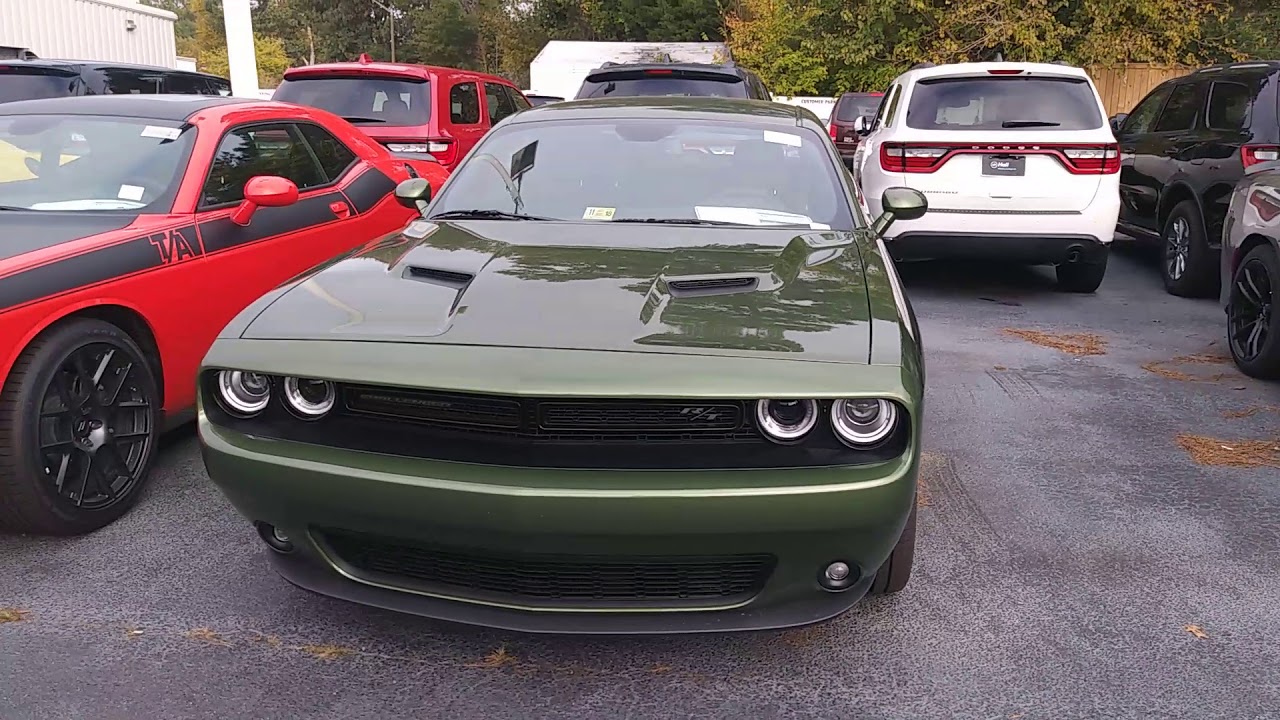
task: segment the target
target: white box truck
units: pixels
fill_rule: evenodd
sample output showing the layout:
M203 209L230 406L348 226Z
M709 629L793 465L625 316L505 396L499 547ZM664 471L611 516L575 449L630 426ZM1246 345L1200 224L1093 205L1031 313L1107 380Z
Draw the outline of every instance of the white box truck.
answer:
M630 63L663 61L719 64L732 59L728 46L721 42L682 42L660 43L570 41L549 41L530 64L530 92L539 95L560 97L570 100L574 98L587 75L607 62Z

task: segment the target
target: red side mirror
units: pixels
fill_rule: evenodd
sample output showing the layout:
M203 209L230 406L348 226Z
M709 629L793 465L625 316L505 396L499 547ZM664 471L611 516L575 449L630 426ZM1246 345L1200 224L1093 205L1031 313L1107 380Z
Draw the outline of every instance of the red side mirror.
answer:
M277 176L255 176L246 183L244 190L244 199L231 216L232 221L241 226L248 225L257 207L283 207L296 203L300 192L293 181Z

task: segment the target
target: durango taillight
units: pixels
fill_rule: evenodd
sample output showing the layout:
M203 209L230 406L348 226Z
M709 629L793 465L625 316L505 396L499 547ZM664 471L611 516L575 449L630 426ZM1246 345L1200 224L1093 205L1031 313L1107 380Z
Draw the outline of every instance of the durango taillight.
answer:
M1280 146L1260 145L1246 145L1242 147L1242 162L1245 169L1260 163L1280 160Z
M1114 174L1120 171L1119 145L1113 144L1094 147L1061 147L1061 152L1067 161L1067 169L1074 174Z
M1249 202L1254 208L1263 222L1270 222L1280 216L1280 197L1272 197L1266 194L1261 190L1255 190L1250 194Z
M886 143L881 146L880 157L881 167L888 172L917 173L929 173L935 171L954 148L935 146L919 146L901 143Z
M446 165L451 165L457 161L458 144L454 140L446 138L437 138L435 139L429 139L427 144L429 153L440 163Z

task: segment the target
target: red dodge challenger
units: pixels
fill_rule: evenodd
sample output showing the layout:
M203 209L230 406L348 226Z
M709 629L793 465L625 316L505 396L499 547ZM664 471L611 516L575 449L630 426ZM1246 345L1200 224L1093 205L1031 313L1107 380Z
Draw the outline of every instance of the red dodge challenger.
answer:
M249 303L307 269L400 229L416 214L393 197L397 182L422 176L437 190L448 172L429 160L398 158L340 118L324 111L286 104L207 96L113 95L13 102L0 106L0 529L43 534L81 534L113 522L138 498L161 432L194 416L196 367L218 332Z

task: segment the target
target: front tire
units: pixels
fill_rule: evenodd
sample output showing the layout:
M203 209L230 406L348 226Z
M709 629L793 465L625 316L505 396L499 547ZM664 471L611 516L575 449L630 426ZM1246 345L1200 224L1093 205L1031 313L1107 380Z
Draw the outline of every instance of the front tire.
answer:
M1056 273L1059 289L1067 292L1078 293L1094 293L1099 287L1105 277L1110 249L1105 247L1100 259L1095 262L1081 262L1060 264L1056 266Z
M138 500L158 442L159 396L154 372L137 343L117 326L85 317L54 326L30 344L17 359L0 394L0 529L42 535L80 535L102 528L122 516Z
M908 583L913 567L916 536L916 523L918 499L913 499L912 507L902 534L889 557L877 571L869 591L869 595L881 595L897 593L904 589Z
M1175 206L1166 221L1162 230L1161 272L1166 291L1176 296L1193 298L1206 297L1212 294L1218 270L1218 263L1207 243L1205 226L1198 207L1193 200L1184 200Z
M1253 249L1244 257L1232 278L1228 299L1228 344L1235 364L1245 374L1258 379L1280 379L1280 315L1276 308L1277 290L1280 290L1280 259L1273 248L1266 244Z

